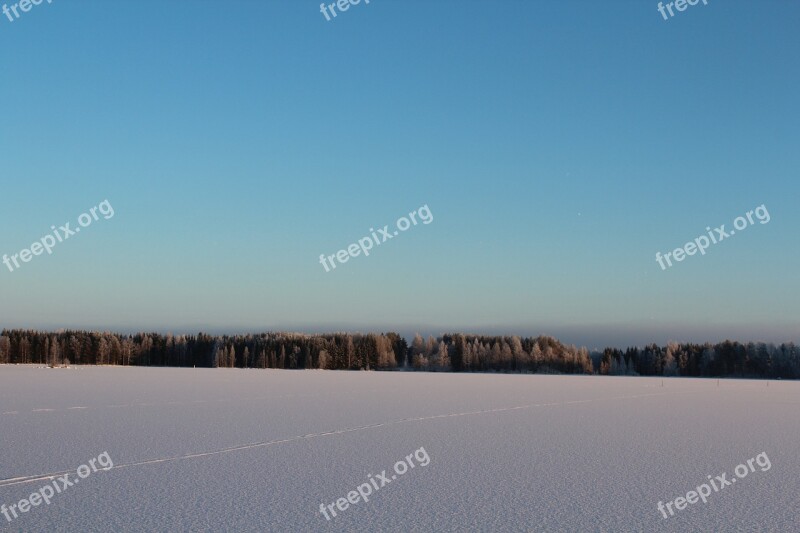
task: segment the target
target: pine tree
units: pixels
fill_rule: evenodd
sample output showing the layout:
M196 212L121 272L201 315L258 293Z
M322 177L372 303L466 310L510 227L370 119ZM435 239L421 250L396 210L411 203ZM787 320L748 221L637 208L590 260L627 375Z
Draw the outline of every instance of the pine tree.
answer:
M429 335L425 348L425 354L430 361L436 353L437 345L436 341L432 335Z
M471 343L465 341L463 350L462 361L463 371L469 371L472 369L473 361L473 348Z
M10 349L11 345L9 336L4 335L0 337L0 364L10 363Z
M534 372L539 369L542 364L543 358L543 354L538 342L535 342L531 350L531 358Z
M218 340L216 340L212 348L211 357L211 364L212 368L218 368L222 361L222 354L223 350L220 348L220 344Z
M442 340L438 347L438 365L441 370L448 370L450 367L450 360L448 354L448 347Z
M673 343L669 343L666 349L663 366L663 376L673 376L677 375L677 364L674 355L674 351L677 346Z
M513 355L512 350L508 343L503 339L502 344L500 358L500 366L503 370L507 370L511 368L512 364Z
M423 339L419 333L417 333L414 338L412 342L412 356L425 353L425 343Z
M528 367L527 354L523 349L521 340L519 336L512 336L510 343L512 359L512 370L526 370Z
M99 342L98 349L98 364L102 365L109 363L110 346L105 337L102 337Z
M348 370L352 369L352 360L355 353L355 349L352 335L348 334L346 336L346 348L345 348L347 360L347 368Z

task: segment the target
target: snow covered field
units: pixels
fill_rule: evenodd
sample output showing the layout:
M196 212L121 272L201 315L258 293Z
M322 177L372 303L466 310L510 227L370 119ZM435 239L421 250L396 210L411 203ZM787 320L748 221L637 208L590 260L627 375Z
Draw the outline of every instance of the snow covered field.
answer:
M0 514L0 531L777 531L796 531L800 520L800 384L794 382L684 379L627 378L570 376L92 367L53 370L29 366L0 366L0 504L13 505L52 481L45 476L66 473L107 451L114 463L113 469L94 473L10 522ZM736 466L765 451L772 468L759 468L718 492L664 520L656 504L676 499L725 471L731 479ZM413 468L328 521L319 511L386 470L424 446L430 464Z

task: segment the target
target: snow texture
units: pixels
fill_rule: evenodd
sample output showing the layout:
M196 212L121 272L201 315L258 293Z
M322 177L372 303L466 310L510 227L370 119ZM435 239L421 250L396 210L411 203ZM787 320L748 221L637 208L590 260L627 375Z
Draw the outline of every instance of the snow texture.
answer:
M0 504L14 504L50 482L49 476L65 474L107 450L115 467L95 473L10 523L0 514L0 531L254 531L614 531L797 531L800 518L796 497L800 491L800 384L794 382L630 377L94 367L55 369L30 366L0 366ZM765 451L773 467L764 473L759 468L734 484L665 520L656 508L724 472L731 478L735 467ZM431 463L414 468L328 522L319 511L320 503L331 504L404 458L424 446Z

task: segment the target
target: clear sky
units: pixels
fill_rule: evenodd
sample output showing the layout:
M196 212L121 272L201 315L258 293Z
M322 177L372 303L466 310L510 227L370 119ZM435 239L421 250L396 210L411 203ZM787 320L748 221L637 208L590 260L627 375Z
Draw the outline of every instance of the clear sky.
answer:
M800 78L800 4L788 1L708 0L664 20L653 1L425 1L371 0L326 21L315 1L44 1L12 22L0 14L0 254L14 255L65 223L107 199L115 212L12 272L0 264L0 327L233 332L284 329L307 331L392 329L402 333L454 331L547 334L588 346L674 340L799 340L798 241ZM319 261L426 203L434 218L327 273ZM663 271L654 258L679 246L764 204L771 217Z

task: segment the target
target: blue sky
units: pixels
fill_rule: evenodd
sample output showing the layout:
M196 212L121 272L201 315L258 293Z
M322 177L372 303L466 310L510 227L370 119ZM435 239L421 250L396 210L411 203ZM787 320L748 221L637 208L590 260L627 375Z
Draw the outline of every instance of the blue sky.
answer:
M0 326L174 331L361 330L506 332L530 335L546 333L587 346L673 340L798 340L798 168L799 7L796 2L709 0L664 21L653 2L396 1L363 2L327 23L315 1L77 2L56 0L35 7L13 22L0 17L0 157L0 254L14 254L107 198L116 213L12 272L0 264ZM426 203L435 219L328 273L318 261ZM654 253L666 253L764 203L772 218L662 272Z

